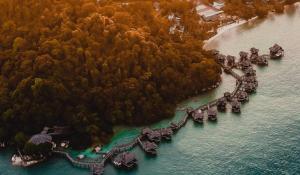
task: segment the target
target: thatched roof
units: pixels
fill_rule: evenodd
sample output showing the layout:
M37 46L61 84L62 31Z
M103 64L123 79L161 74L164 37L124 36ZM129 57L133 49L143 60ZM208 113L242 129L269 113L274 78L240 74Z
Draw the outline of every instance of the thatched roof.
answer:
M38 145L44 143L51 143L52 141L52 137L50 135L46 134L35 134L37 135L33 135L28 142L29 142L33 144Z

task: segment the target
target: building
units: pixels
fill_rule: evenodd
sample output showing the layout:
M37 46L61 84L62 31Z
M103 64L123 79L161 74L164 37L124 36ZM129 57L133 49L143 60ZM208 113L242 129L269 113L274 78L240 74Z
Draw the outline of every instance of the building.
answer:
M220 10L225 6L225 2L222 0L217 0L213 2L213 7L219 10Z
M209 6L204 4L200 4L196 6L196 10L199 15L206 21L214 21L218 19L221 13L222 15L223 11L219 9L218 10L219 6L217 6L218 8L213 7L215 6Z

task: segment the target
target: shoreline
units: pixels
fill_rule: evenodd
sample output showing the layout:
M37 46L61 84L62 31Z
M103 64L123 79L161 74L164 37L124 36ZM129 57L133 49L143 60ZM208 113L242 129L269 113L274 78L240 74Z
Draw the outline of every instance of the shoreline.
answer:
M206 49L207 44L208 44L218 37L222 35L224 33L234 28L238 27L242 25L253 21L259 18L257 17L259 16L256 16L248 20L243 19L239 19L239 20L232 23L221 26L217 28L217 34L214 35L208 39L203 42L204 43L203 48L204 49Z

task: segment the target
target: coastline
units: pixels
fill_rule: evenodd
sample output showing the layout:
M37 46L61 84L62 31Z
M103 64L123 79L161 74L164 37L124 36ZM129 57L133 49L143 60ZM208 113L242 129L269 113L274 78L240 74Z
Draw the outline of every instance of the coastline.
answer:
M208 44L215 39L224 33L232 29L240 26L244 24L248 23L257 19L258 19L258 16L256 16L248 20L240 19L237 21L236 22L224 25L217 28L217 34L213 35L213 36L206 40L204 40L203 50L204 49L205 49L207 45Z

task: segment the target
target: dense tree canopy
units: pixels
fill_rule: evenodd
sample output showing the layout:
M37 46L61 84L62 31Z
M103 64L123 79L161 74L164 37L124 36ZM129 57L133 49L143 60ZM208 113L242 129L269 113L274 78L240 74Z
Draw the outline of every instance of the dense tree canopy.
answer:
M256 16L261 17L266 17L270 11L274 11L278 13L282 13L284 10L284 5L290 1L285 1L275 0L264 1L262 0L251 0L253 1L247 0L225 0L226 4L224 10L227 14L235 15L241 17L245 19L249 19ZM296 0L293 2L295 2L300 0Z
M67 125L72 127L77 136L90 136L93 142L106 141L114 125L121 124L137 125L156 121L173 115L175 104L186 98L197 94L200 89L210 86L220 80L220 69L213 59L207 58L203 54L201 42L209 29L205 24L199 24L199 18L191 2L178 0L144 1L129 1L125 3L119 1L70 0L0 0L0 7L0 139L13 140L22 143L26 137L40 131L44 126ZM174 31L170 32L170 27L176 26Z

